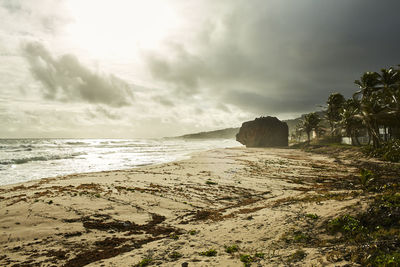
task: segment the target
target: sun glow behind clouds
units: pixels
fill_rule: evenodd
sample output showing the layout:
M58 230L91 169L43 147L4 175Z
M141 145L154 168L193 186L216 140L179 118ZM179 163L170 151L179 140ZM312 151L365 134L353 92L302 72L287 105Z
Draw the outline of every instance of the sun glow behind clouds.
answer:
M107 57L119 58L123 57L134 56L141 49L156 49L160 44L160 42L179 26L179 20L173 9L161 0L70 0L68 5L73 21L67 28L68 39L73 43L85 50L93 56L98 58Z

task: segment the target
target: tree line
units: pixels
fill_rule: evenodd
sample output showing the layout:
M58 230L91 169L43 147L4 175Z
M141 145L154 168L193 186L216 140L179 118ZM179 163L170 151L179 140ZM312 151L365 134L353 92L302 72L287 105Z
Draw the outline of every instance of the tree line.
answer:
M360 145L358 138L360 136L367 135L370 139L374 148L379 148L383 142L393 139L400 139L400 66L381 69L381 72L366 72L354 83L360 88L349 99L345 99L345 97L339 93L333 93L328 98L324 118L329 125L330 136L333 138L341 137L343 134L351 138L352 143ZM312 131L316 132L317 136L324 134L321 124L322 120L317 113L313 112L306 115L296 127L294 137L299 138L304 132L307 136L309 142ZM379 134L381 129L384 134Z

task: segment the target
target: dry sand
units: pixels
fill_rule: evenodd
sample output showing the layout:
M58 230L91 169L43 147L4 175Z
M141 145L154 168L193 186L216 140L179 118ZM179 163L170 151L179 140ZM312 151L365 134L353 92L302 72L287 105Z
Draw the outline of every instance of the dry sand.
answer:
M0 266L85 266L132 266L147 258L152 260L150 265L175 266L243 266L239 255L261 253L265 255L253 258L252 266L341 266L349 263L344 261L333 262L335 247L322 245L313 241L320 231L323 222L342 213L349 208L361 209L360 195L347 189L346 184L351 182L358 170L342 160L292 149L255 149L233 148L214 150L195 154L191 159L129 170L79 174L39 180L21 184L0 187ZM300 248L306 253L304 258L296 262L292 255ZM239 251L229 254L223 246L237 245ZM200 253L215 248L217 256L208 257ZM319 218L311 218L305 214L316 214Z

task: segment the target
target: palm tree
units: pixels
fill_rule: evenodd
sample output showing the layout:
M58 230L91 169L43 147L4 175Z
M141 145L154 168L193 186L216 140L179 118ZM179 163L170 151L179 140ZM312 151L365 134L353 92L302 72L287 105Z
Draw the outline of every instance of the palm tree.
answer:
M400 125L400 70L391 67L388 69L382 69L379 78L381 84L381 88L384 100L385 110L380 115L380 119L385 129L385 141L387 140L386 135L386 128L389 127L389 132L393 132L393 128L397 129Z
M360 90L354 94L353 98L360 101L360 115L367 129L369 134L372 137L374 148L380 147L381 141L379 130L380 127L384 127L385 137L385 142L387 139L387 127L389 130L390 135L395 137L399 134L400 122L400 70L391 67L388 69L382 69L380 73L372 72L364 73L360 80L354 81L360 88Z
M400 75L400 71L391 67L388 69L381 69L381 73L379 76L379 80L382 86L382 90L384 91L386 98L387 96L388 103L390 103L391 108L398 108L400 104L399 101L399 91Z
M332 93L329 97L327 101L327 104L326 117L329 123L331 132L331 137L336 136L339 131L339 129L337 129L338 123L340 119L340 112L345 101L345 99L343 95L339 93Z
M321 120L319 116L314 112L305 115L302 121L302 128L307 135L307 139L309 143L310 141L310 135L313 130L315 130L315 132L318 132L319 125Z
M304 131L302 123L302 121L301 121L296 125L294 135L298 142L302 141L301 140L302 135Z
M350 137L351 139L352 144L357 143L355 144L360 145L360 143L358 139L359 131L362 127L363 129L362 121L359 116L357 116L359 113L359 102L358 102L353 99L347 99L343 104L340 114L340 118L339 123L346 133L346 136Z
M375 72L367 72L362 75L361 80L356 80L355 82L361 89L353 95L353 99L360 102L360 116L363 122L367 129L370 136L372 137L373 145L376 148L380 146L379 126L377 118L378 113L383 110L382 101L382 91L380 87L380 75Z

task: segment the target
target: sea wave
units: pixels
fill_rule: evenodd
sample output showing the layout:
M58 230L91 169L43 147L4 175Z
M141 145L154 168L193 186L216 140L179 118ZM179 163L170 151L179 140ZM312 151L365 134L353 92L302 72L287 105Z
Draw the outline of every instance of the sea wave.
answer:
M26 151L24 150L29 149L35 148L31 145L15 145L11 144L13 145L0 145L0 149L9 150L13 150L20 149L22 152L22 150Z
M45 161L54 160L71 159L77 156L83 155L86 153L73 153L75 154L65 155L57 155L39 156L35 156L22 158L8 159L4 160L0 160L0 165L8 165L19 164L23 164L35 161Z
M42 178L77 173L116 170L128 169L153 164L157 164L185 158L187 154L197 151L220 147L230 146L233 141L230 144L220 140L216 141L211 140L203 141L164 140L148 139L5 139L0 139L0 185L22 182Z
M80 142L79 141L75 142L65 142L65 144L70 145L89 145L89 143L84 142Z
M4 151L9 152L19 152L30 151L34 150L31 148L17 149L13 148L15 149L8 149Z

